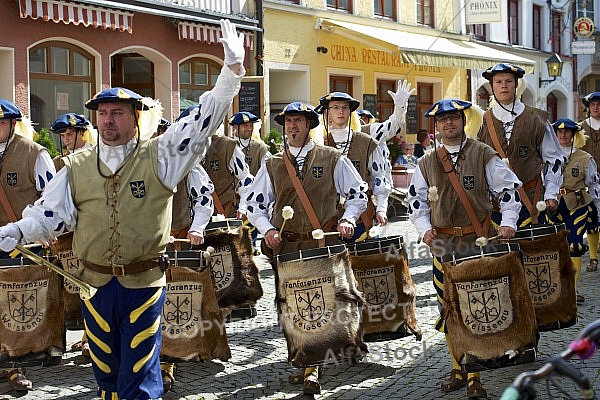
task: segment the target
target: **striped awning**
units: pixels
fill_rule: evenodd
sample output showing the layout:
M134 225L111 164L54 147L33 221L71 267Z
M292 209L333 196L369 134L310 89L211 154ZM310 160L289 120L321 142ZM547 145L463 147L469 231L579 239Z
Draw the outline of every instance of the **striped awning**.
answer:
M25 18L29 17L33 19L41 18L46 21L52 21L56 23L62 22L66 24L82 25L89 27L116 30L132 33L132 28L133 12L118 10L75 3L67 1L53 0L19 0L20 6L20 17Z
M221 30L219 26L207 25L182 21L178 23L179 38L180 40L184 39L198 42L217 43L219 38L221 37ZM237 30L244 33L244 43L246 47L252 50L253 48L253 32Z

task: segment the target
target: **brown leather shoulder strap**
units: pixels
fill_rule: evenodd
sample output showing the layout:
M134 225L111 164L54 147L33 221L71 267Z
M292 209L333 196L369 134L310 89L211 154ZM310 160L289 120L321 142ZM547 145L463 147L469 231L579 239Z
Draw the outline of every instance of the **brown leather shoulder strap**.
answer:
M489 134L495 149L497 151L501 158L506 158L506 154L502 148L499 141L492 118L492 114L491 110L487 110L484 114L484 119L485 119ZM529 212L529 213L532 218L532 224L537 224L538 221L537 216L537 210L529 199L522 185L518 190L522 202L525 206ZM539 196L534 196L534 200L537 204L537 200ZM538 192L538 188L536 186L536 193ZM512 166L508 165L511 169L512 171ZM541 181L537 185L541 185ZM541 192L541 187L539 189Z
M462 204L465 209L473 227L478 237L487 236L486 232L484 232L480 222L470 200L469 199L464 189L460 184L452 166L450 160L450 155L444 146L437 148L437 155L440 160L449 179Z
M18 220L14 211L10 204L3 187L0 184L0 202L5 213L7 217L10 222L15 222Z
M287 152L284 152L283 158L288 174L308 217L311 224L314 230L321 229L321 227L315 212L296 173L295 169L292 165ZM325 239L319 239L319 247L325 247Z
M222 215L226 216L224 208L216 192L213 191L211 194L215 208L218 214L222 214Z

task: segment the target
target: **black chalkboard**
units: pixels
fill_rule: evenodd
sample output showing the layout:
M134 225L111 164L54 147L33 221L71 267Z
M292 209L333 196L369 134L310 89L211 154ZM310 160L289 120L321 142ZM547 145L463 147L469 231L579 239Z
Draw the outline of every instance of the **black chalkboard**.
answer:
M261 105L261 81L243 81L239 92L238 99L239 111L246 111L251 113L255 115L260 118L262 118Z
M362 108L367 110L371 112L376 118L377 116L377 98L375 94L363 94L363 101Z
M418 130L418 115L417 108L418 98L415 94L409 97L408 105L406 115L406 132L410 134L415 134Z

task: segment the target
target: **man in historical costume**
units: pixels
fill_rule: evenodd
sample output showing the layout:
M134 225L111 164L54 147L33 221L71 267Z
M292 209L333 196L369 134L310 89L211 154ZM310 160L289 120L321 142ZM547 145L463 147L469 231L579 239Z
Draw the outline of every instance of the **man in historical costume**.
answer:
M349 160L338 151L329 147L318 145L310 138L309 131L319 125L319 117L311 106L298 102L289 103L274 119L284 128L284 151L272 156L258 171L248 199L248 217L264 236L263 243L263 253L268 255L272 264L276 269L276 255L319 247L319 241L313 238L312 234L313 229L306 209L295 188L286 166L288 162L302 186L310 203L306 205L313 209L319 224L325 232L338 230L339 236L348 239L352 237L357 221L366 208L367 196L367 186ZM319 367L306 368L301 375L294 374L290 379L297 383L303 383L305 394L320 394L321 387L318 379ZM337 201L339 196L344 196L346 199L344 215L338 220ZM292 218L284 222L282 211L288 205L294 210ZM340 237L327 235L325 245L340 244ZM273 207L272 217L268 211Z
M242 111L235 114L229 119L229 123L233 128L233 134L237 137L238 147L245 156L245 161L249 168L251 176L254 176L260 167L271 155L269 148L260 138L260 118L250 112ZM256 241L258 232L254 226L249 225L252 243L256 256L259 252L256 248Z
M567 161L563 168L564 183L559 192L559 204L557 213L548 215L553 222L560 223L565 223L568 234L567 238L572 263L575 270L575 284L579 280L582 264L582 257L590 248L585 244L583 239L584 233L592 231L598 227L598 217L597 210L600 205L600 177L595 160L590 154L582 150L586 141L582 126L569 119L560 119L552 124ZM576 303L584 303L585 297L576 291Z
M0 224L5 224L13 222L22 217L22 212L25 207L38 199L56 173L55 167L47 150L42 146L33 141L34 131L30 122L16 105L7 99L0 99L0 188L8 202L2 201L0 212ZM8 380L11 387L17 391L26 391L32 388L32 382L26 377L24 368L12 368L10 369L0 370L0 380ZM59 362L62 355L62 350L56 349L51 356L58 357ZM7 258L9 253L0 252L0 257Z
M50 126L50 131L58 135L61 144L60 148L61 154L53 159L54 164L57 172L65 165L62 159L65 155L63 151L63 144L66 149L68 154L74 153L86 149L91 148L96 142L97 131L90 122L84 115L73 113L67 113L58 117ZM51 241L51 248L55 255L60 248L61 251L67 247L71 248L72 235L67 235L58 238L56 242ZM89 347L84 330L82 340L75 343L71 346L71 350L81 351L83 357L89 357Z
M507 160L510 167L523 183L520 193L523 204L518 222L519 227L546 222L545 211L554 212L558 206L557 196L562 183L561 165L565 160L546 112L523 104L517 97L517 82L526 72L520 67L505 63L501 63L484 70L483 75L491 84L494 100L490 108L485 112L483 125L478 135L479 140L494 148L502 158ZM498 224L500 215L496 211L493 215L494 222Z
M582 123L582 127L585 133L589 138L581 149L592 156L597 166L600 162L600 92L592 92L582 98L582 101L587 110L587 118ZM600 239L600 227L596 227L586 232L590 254L590 259L586 269L591 272L597 271L598 267L598 246ZM592 210L592 212L598 214L599 210Z
M353 236L349 241L360 241L367 238L369 230L373 225L374 219L381 226L387 225L387 217L388 197L391 191L392 183L386 173L389 161L384 155L381 147L373 137L352 128L351 123L351 115L359 106L360 102L344 92L333 92L320 98L320 111L323 115L325 137L324 141L327 146L335 148L350 159L364 181L369 183L369 200L367 209L358 222ZM370 198L371 194L375 197L376 208Z
M73 253L85 264L78 277L97 289L95 295L84 303L83 311L94 373L98 384L98 395L103 398L158 399L163 393L159 359L161 344L161 316L165 295L165 261L163 254L169 240L172 196L176 185L204 155L211 135L222 121L240 87L245 52L242 33L238 36L234 25L227 20L221 20L222 41L225 55L225 62L214 88L201 96L199 102L202 106L182 119L163 135L147 140L154 132L140 132L138 122L147 107L138 94L123 88L112 88L101 91L85 104L88 109L97 110L98 124L101 140L92 150L75 153L65 158L65 166L53 180L42 198L24 211L22 220L0 227L0 249L10 252L19 242L44 241L56 236L58 230L74 231Z
M490 224L492 208L490 196L498 199L502 218L498 233L507 239L514 236L520 208L519 196L516 190L522 184L492 148L473 139L481 124L481 118L470 102L454 99L446 99L435 103L424 115L434 118L436 129L442 137L443 145L437 150L426 153L419 161L412 178L407 197L410 217L424 243L429 246L434 257L433 276L439 303L440 315L435 328L445 333L449 349L451 345L446 330L444 312L442 308L444 274L442 266L442 257L461 247L474 247L477 237L477 229L481 228L486 237L494 234ZM464 373L450 351L452 362L452 370L449 378L442 383L441 388L445 393L467 386L467 398L486 398L487 394L480 381L480 373ZM469 205L463 204L449 174L456 174L479 221L472 221L466 210Z
M375 122L375 118L372 113L368 110L364 109L360 109L355 112L358 114L361 126L367 125L371 124Z

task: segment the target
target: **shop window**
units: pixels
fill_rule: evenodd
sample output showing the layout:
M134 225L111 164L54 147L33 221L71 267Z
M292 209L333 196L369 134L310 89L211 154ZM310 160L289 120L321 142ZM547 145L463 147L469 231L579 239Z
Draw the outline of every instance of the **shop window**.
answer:
M485 41L486 39L487 41L487 35L486 24L470 24L472 25L467 25L467 33L471 35L477 39Z
M91 98L96 92L93 74L95 70L95 63L92 55L80 48L71 44L63 42L46 42L29 50L30 112L32 121L39 124L39 128L47 128L58 116L68 112L72 112L94 117L84 106L85 102Z
M490 99L490 95L487 90L483 87L480 87L477 92L477 104L481 109L486 110L488 107Z
M387 18L391 19L395 21L396 19L396 1L392 0L374 0L374 15L380 17Z
M558 101L556 97L553 93L548 94L546 101L547 103L547 110L550 121L555 121L559 118L557 117L558 109Z
M424 115L427 111L433 104L433 84L429 83L417 83L417 111L419 122L418 129L427 129L431 133L435 132L434 122L434 118L429 118Z
M126 54L117 54L111 58L111 86L116 87L125 87L137 93L141 96L155 98L154 77L154 66L152 62L140 54L134 53L128 53Z
M563 14L560 12L552 11L552 51L555 53L562 54L562 36L563 30L567 27L563 22Z
M332 9L340 11L345 11L349 13L352 13L352 1L350 0L327 0L327 7L328 9Z
M221 65L211 60L197 57L186 60L179 65L180 106L180 111L184 110L190 106L198 104L199 97L205 92L211 90L214 86L221 69Z
M388 90L394 92L396 91L396 80L377 80L377 114L380 121L384 121L388 119L392 114L394 110L394 104L393 100L389 94L388 95Z
M417 12L417 23L423 25L429 26L431 27L435 27L434 22L434 0L416 0Z
M353 78L349 76L330 76L330 92L343 92L353 96L352 91L353 93Z

